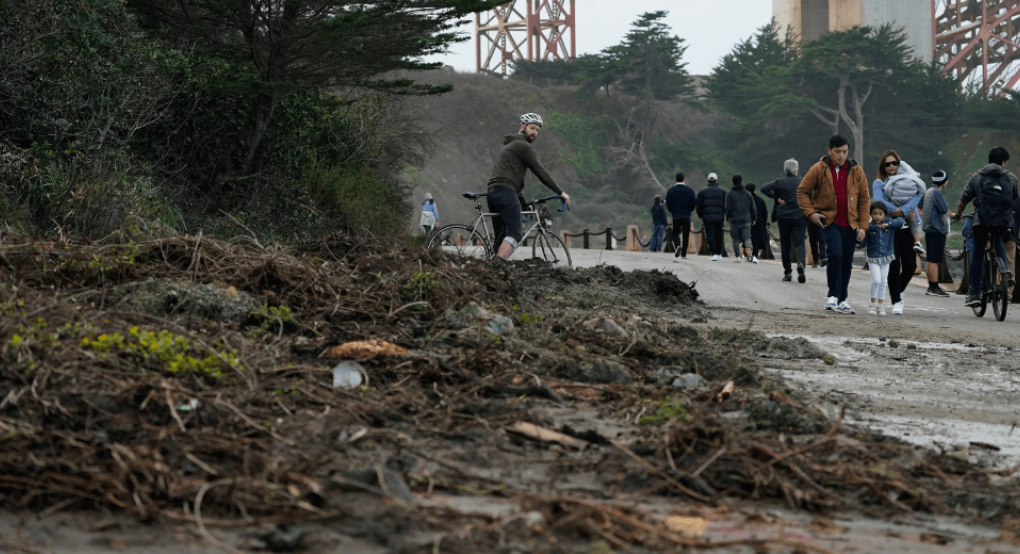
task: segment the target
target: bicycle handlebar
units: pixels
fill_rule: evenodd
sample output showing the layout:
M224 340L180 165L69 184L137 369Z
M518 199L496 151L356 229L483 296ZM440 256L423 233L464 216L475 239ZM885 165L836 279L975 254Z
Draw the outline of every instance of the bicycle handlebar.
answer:
M558 208L557 212L569 211L569 207L566 203L566 200L561 196L557 195L548 196L548 197L531 200L531 204L543 204L551 200L560 200L561 204L560 208Z

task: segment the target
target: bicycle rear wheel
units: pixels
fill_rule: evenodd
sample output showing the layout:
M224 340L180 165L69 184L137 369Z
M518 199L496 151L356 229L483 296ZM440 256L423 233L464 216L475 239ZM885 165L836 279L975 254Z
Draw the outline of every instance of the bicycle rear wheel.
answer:
M568 249L560 237L550 232L539 232L532 245L533 257L542 259L559 267L565 267L569 269L573 269L572 260Z
M992 275L992 288L991 292L994 315L997 321L1004 321L1007 312L1008 304L1008 280L1004 274L999 271L997 262Z
M461 224L451 224L442 227L434 233L428 244L428 249L439 249L460 258L472 257L487 259L492 256L492 250L486 238L474 228Z

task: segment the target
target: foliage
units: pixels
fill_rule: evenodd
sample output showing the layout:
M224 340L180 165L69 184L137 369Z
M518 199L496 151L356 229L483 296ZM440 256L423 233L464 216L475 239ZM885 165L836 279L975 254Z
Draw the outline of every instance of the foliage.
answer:
M240 370L242 365L234 352L208 353L195 357L191 353L198 346L191 340L166 330L154 331L142 331L137 327L132 327L126 336L117 332L84 338L79 345L82 349L94 352L101 358L109 356L120 356L134 361L134 368L143 369L149 365L157 366L167 373L184 375L193 374L206 375L216 378L224 378L227 374L222 370L229 368Z
M540 86L553 82L560 84L573 82L578 66L573 60L558 59L554 60L539 60L531 61L523 60L513 60L512 65L513 70L512 77L516 79L524 80Z
M298 183L314 204L322 209L325 215L343 216L349 226L355 229L365 228L391 234L406 226L405 218L397 208L393 196L397 192L394 182L378 178L368 166L331 165L314 159L304 169Z
M609 166L604 152L606 145L605 137L607 132L606 121L587 117L582 114L558 112L546 109L548 124L564 142L571 146L572 152L559 154L569 163L573 166L578 176L582 179L589 179L604 174Z
M691 79L682 60L683 55L687 48L683 39L669 33L669 29L662 20L668 15L668 11L655 11L642 14L632 27L619 47L620 63L624 69L620 83L625 92L652 99L671 100L683 95L688 95L692 92Z
M654 413L640 418L639 423L647 425L659 425L671 421L678 421L684 423L690 422L692 418L685 407L683 397L668 396L659 400L658 405Z

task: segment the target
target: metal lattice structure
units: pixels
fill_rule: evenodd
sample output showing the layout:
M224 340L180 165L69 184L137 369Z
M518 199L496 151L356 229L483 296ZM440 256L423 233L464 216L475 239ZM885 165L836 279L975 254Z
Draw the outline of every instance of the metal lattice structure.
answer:
M1020 0L933 0L933 30L935 49L935 60L943 64L946 72L959 78L968 90L988 94L999 94L1017 87L1020 82Z
M480 73L508 74L508 63L515 59L530 61L571 58L576 57L575 0L513 0L494 9L476 15L476 70Z

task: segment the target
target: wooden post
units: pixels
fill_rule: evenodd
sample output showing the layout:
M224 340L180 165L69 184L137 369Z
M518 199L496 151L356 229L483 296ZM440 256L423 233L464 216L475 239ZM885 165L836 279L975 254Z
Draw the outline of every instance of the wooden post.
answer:
M637 252L641 251L641 244L638 235L639 229L637 225L628 225L627 228L625 243L625 250L631 252Z
M687 255L699 255L702 248L704 233L691 231L689 238Z
M663 243L663 252L671 253L676 252L674 251L681 246L674 244L672 237L672 225L667 225Z
M567 231L563 230L560 232L560 236L563 242L567 249L571 249L571 238Z
M590 249L590 234L589 229L584 229L583 234L583 248L586 249Z
M608 227L605 231L606 237L606 243L605 250L613 250L612 244L613 240L612 229Z

